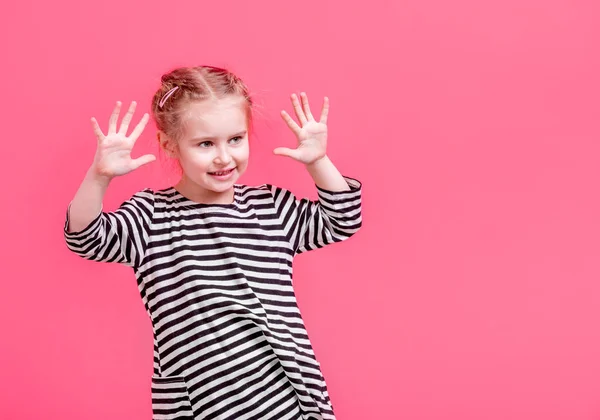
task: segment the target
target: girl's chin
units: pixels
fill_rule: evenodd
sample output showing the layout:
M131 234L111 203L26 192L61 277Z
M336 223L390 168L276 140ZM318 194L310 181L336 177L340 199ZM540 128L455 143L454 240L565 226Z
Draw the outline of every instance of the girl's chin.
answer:
M216 177L209 175L206 183L206 187L216 192L223 192L229 190L235 183L239 178L236 173L224 179L220 179Z

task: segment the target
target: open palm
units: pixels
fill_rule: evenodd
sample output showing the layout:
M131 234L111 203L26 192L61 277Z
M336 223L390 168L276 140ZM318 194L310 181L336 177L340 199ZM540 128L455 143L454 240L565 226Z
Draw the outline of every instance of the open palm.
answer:
M281 112L282 117L297 138L298 142L296 149L281 147L275 149L274 153L278 155L287 156L305 164L310 164L322 158L326 155L327 143L327 119L329 108L329 102L326 96L319 121L316 121L311 112L307 96L305 93L301 93L301 104L296 94L291 95L292 104L299 124L291 118L289 114L285 111Z
M132 102L127 113L124 116L120 126L117 131L117 125L121 107L121 103L118 101L109 120L108 131L106 135L102 132L96 119L92 118L92 126L97 139L97 148L94 160L94 166L97 173L110 178L126 174L133 171L143 165L151 162L156 159L154 155L145 155L135 159L131 158L131 152L136 141L143 131L149 119L146 113L128 137L127 132L136 107L136 102Z

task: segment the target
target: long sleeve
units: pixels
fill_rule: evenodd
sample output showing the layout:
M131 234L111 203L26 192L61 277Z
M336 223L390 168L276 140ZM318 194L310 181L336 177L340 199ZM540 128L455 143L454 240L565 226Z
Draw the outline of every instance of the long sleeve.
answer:
M351 190L338 192L328 191L317 187L318 200L314 201L307 199L298 199L291 192L278 187L270 186L274 199L275 205L282 223L285 234L288 239L293 250L297 254L323 247L329 244L342 241L350 237L359 230L362 225L361 202L361 196L362 186L360 182L352 178L344 177Z
M69 220L69 210L67 210L66 220L64 228L64 237L68 248L75 253L85 259L101 262L116 262L132 267L137 267L142 263L148 243L149 234L154 208L154 195L151 190L147 189L135 194L114 212L102 212L85 228L78 232L68 232Z

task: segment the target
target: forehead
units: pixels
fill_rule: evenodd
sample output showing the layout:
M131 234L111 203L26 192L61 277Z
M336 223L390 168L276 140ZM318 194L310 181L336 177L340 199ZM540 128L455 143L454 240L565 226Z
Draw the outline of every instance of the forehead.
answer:
M226 137L247 129L246 109L245 99L234 96L228 96L224 98L199 101L189 103L184 112L182 119L184 138L191 138L205 136Z

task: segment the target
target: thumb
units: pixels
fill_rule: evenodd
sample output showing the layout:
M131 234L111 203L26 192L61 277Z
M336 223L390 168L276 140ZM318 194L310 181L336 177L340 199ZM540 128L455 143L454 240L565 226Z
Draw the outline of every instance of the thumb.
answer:
M145 155L133 160L132 162L133 164L134 170L146 164L153 162L157 158L153 155L149 154Z
M296 160L300 160L300 151L297 149L292 149L283 147L280 147L273 150L274 155L286 156Z

